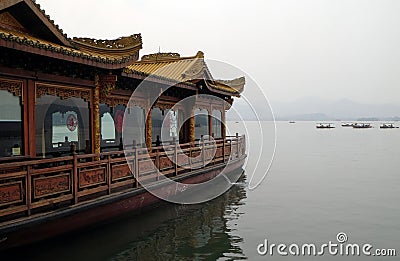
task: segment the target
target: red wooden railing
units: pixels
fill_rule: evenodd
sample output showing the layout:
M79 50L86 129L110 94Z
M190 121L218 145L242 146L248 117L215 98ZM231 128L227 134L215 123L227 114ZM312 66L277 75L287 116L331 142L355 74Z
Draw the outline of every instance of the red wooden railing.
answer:
M15 162L0 163L0 222L12 219L18 216L28 216L32 214L45 212L62 206L71 205L101 196L139 187L142 182L158 182L160 175L171 176L178 176L204 167L223 166L229 159L236 160L243 157L245 153L245 137L237 135L218 140L214 143L207 141L201 141L194 144L174 144L162 147L153 147L150 152L145 148L136 148L135 143L127 150L123 151L107 152L99 154L87 154L79 155L75 152L70 156L56 158L35 160L26 160Z

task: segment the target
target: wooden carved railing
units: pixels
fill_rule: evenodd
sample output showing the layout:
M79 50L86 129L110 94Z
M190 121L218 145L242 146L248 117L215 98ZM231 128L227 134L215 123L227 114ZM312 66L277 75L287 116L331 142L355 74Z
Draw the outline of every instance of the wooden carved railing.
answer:
M245 136L229 136L225 139L215 140L214 146L211 142L202 140L194 144L176 144L160 147L153 147L149 152L147 148L136 148L135 144L125 151L106 152L99 154L89 154L79 155L74 152L71 156L55 158L4 163L0 164L0 222L14 218L44 212L61 207L76 204L103 195L111 194L116 192L139 187L142 182L156 182L161 175L170 176L176 176L193 171L197 169L220 164L225 164L229 159L234 160L243 157L245 153ZM204 153L200 152L204 149Z

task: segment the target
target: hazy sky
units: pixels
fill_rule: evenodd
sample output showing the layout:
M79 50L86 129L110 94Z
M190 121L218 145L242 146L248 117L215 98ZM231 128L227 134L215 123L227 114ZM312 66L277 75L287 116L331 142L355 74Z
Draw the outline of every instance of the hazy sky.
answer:
M327 99L340 99L345 98L367 103L399 103L400 91L400 1L396 0L250 0L246 1L230 0L125 0L36 0L69 36L85 36L97 38L115 38L136 33L142 33L144 45L141 55L158 51L160 46L162 52L178 52L182 55L194 55L198 50L202 50L208 58L221 60L237 66L253 77L256 82L262 87L270 100L289 101L306 96L315 96Z

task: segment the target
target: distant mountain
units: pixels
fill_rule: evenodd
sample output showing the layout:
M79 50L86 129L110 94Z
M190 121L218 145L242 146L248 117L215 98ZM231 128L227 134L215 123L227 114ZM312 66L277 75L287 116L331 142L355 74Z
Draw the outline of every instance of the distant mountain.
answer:
M274 112L275 118L279 120L302 120L306 121L331 120L354 120L363 119L371 121L376 120L395 121L400 120L400 105L390 104L366 104L344 99L330 101L315 97L305 97L291 102L271 102L272 109ZM235 108L245 120L256 120L257 118L251 107L242 102L235 102L234 105ZM272 114L265 104L252 104L260 120L272 120ZM230 120L239 120L238 116L228 112L227 119Z
M309 114L299 114L286 117L276 117L276 120L285 121L295 120L300 121L322 121L331 120L333 119L329 116L325 114L321 113L313 113Z

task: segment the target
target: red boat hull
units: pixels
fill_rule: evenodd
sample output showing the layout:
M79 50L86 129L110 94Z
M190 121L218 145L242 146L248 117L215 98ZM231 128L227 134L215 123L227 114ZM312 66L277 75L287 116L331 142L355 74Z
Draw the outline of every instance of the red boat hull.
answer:
M53 213L21 220L22 221L0 227L0 249L5 249L24 245L53 237L69 232L79 230L94 224L104 222L113 218L129 212L140 211L147 207L153 205L161 200L142 188L112 196L108 196L91 202L69 207L65 209L58 210ZM245 157L233 162L226 166L222 166L206 170L200 170L200 173L186 176L180 178L179 182L189 184L201 183L214 178L225 168L225 173L235 181L242 173L242 167L246 158ZM176 185L168 185L164 186L160 185L156 190L161 194L170 195L171 191L176 191Z

